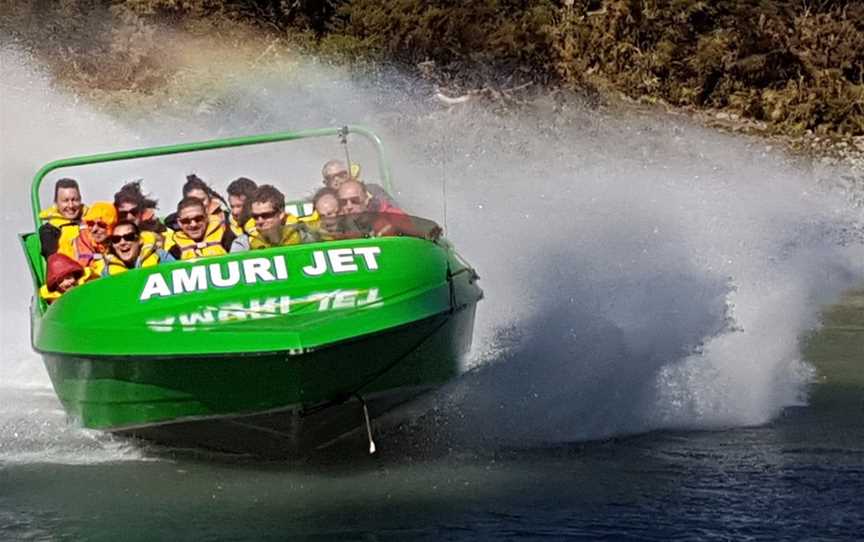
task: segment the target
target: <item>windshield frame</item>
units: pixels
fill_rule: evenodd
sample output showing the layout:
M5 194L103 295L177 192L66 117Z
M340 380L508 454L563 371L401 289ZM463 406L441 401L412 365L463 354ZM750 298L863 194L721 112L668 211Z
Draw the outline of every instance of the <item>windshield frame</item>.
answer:
M127 160L132 160L157 156L190 153L211 150L288 141L302 139L336 136L346 145L349 134L357 134L373 144L376 150L381 181L388 192L393 192L390 170L381 139L368 128L358 125L347 125L340 128L335 127L291 132L287 131L256 135L216 139L187 143L73 157L56 160L44 165L35 175L31 187L31 204L33 213L34 231L38 230L41 223L40 214L42 209L39 195L41 184L48 173L61 168Z

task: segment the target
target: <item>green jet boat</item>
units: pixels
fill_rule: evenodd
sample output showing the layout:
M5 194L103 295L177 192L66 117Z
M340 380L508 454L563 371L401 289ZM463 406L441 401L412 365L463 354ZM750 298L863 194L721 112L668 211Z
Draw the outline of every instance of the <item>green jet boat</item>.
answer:
M463 371L463 359L471 344L476 303L482 298L476 274L443 236L427 234L437 229L433 222L411 217L418 234L383 237L367 237L294 245L194 260L170 262L95 280L70 290L49 307L37 293L45 281L45 265L37 232L20 235L36 289L31 307L32 345L42 356L57 395L70 417L82 426L174 446L271 456L300 457L348 435L367 435L372 449L372 420L445 383ZM312 138L361 139L372 143L382 184L392 191L389 170L379 137L361 126L268 134L69 158L48 163L34 177L31 194L34 224L40 226L40 185L48 173L62 168ZM309 206L300 201L289 207L302 216Z

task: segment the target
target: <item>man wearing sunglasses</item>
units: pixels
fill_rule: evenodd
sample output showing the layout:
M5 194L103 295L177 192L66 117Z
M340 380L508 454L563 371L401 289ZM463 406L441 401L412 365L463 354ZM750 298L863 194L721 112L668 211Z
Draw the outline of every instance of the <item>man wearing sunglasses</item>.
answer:
M336 159L332 159L325 163L322 169L323 184L328 188L338 191L341 184L350 180L356 181L360 181L360 174L361 168L359 164L351 162L349 175L349 169L343 161ZM368 201L370 210L377 211L378 205L390 206L394 205L392 196L380 185L373 183L367 183L363 182L364 189L369 197Z
M360 172L360 166L352 163L350 172L344 161L333 159L326 162L322 169L322 181L325 187L338 191L339 186L350 179L358 179Z
M166 243L166 250L175 260L185 260L226 254L234 238L234 234L219 216L208 213L201 199L193 196L187 196L177 205L176 220L180 230L175 232L170 241Z
M85 213L83 219L83 226L76 237L62 244L57 251L77 261L84 267L89 266L96 255L104 254L108 249L107 240L117 222L117 213L112 202L95 202Z
M285 212L285 197L280 191L271 185L260 185L249 198L250 217L255 223L254 231L237 238L231 247L231 252L238 252L298 244L302 241L299 224L296 217Z
M375 237L401 235L416 235L411 219L402 210L395 206L379 202L374 209L369 205L375 201L361 181L351 180L342 184L337 192L341 215L345 216L349 224L353 224L361 234Z
M160 253L153 244L142 244L141 232L136 224L131 221L119 221L108 239L110 247L109 252L94 259L91 265L94 275L101 277L120 274L131 269L154 266L160 262Z

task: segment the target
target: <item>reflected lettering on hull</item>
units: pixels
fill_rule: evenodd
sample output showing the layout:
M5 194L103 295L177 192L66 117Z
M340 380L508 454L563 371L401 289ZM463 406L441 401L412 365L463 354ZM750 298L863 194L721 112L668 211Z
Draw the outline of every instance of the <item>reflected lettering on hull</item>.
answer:
M191 331L231 322L272 318L292 313L317 312L362 308L377 308L383 306L378 287L366 289L342 289L325 292L317 292L301 297L280 296L225 303L212 307L205 307L200 310L147 320L147 324L150 330L158 332L168 332L178 330Z

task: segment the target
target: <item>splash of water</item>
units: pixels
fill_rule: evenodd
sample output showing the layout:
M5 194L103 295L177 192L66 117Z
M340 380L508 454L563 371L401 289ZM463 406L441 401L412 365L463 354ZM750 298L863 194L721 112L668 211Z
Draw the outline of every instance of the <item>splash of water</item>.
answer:
M3 126L13 126L14 138L4 134L2 176L10 189L3 203L7 229L27 229L26 180L43 161L70 154L168 143L205 137L356 123L372 125L388 144L401 199L414 212L441 220L446 180L448 235L479 270L487 297L479 309L473 372L438 395L453 437L501 442L577 440L670 427L710 427L763 423L785 406L799 400L812 373L798 352L799 335L817 324L818 308L864 276L862 244L836 235L862 219L845 195L817 189L808 173L757 141L715 133L674 117L634 112L610 114L576 104L564 107L542 99L526 111L501 115L475 105L446 109L419 96L421 83L387 72L360 82L336 71L307 66L285 80L249 74L236 80L255 83L226 90L218 106L185 118L123 128L122 119L108 119L56 91L17 54L4 53ZM47 382L25 339L28 286L22 261L16 260L3 270L2 303L4 320L3 343L12 354L12 381ZM284 161L274 150L245 162L214 157L198 167L223 180L242 174L278 181L318 165ZM148 165L134 172L168 202L178 185ZM18 253L13 241L3 239L4 251Z

